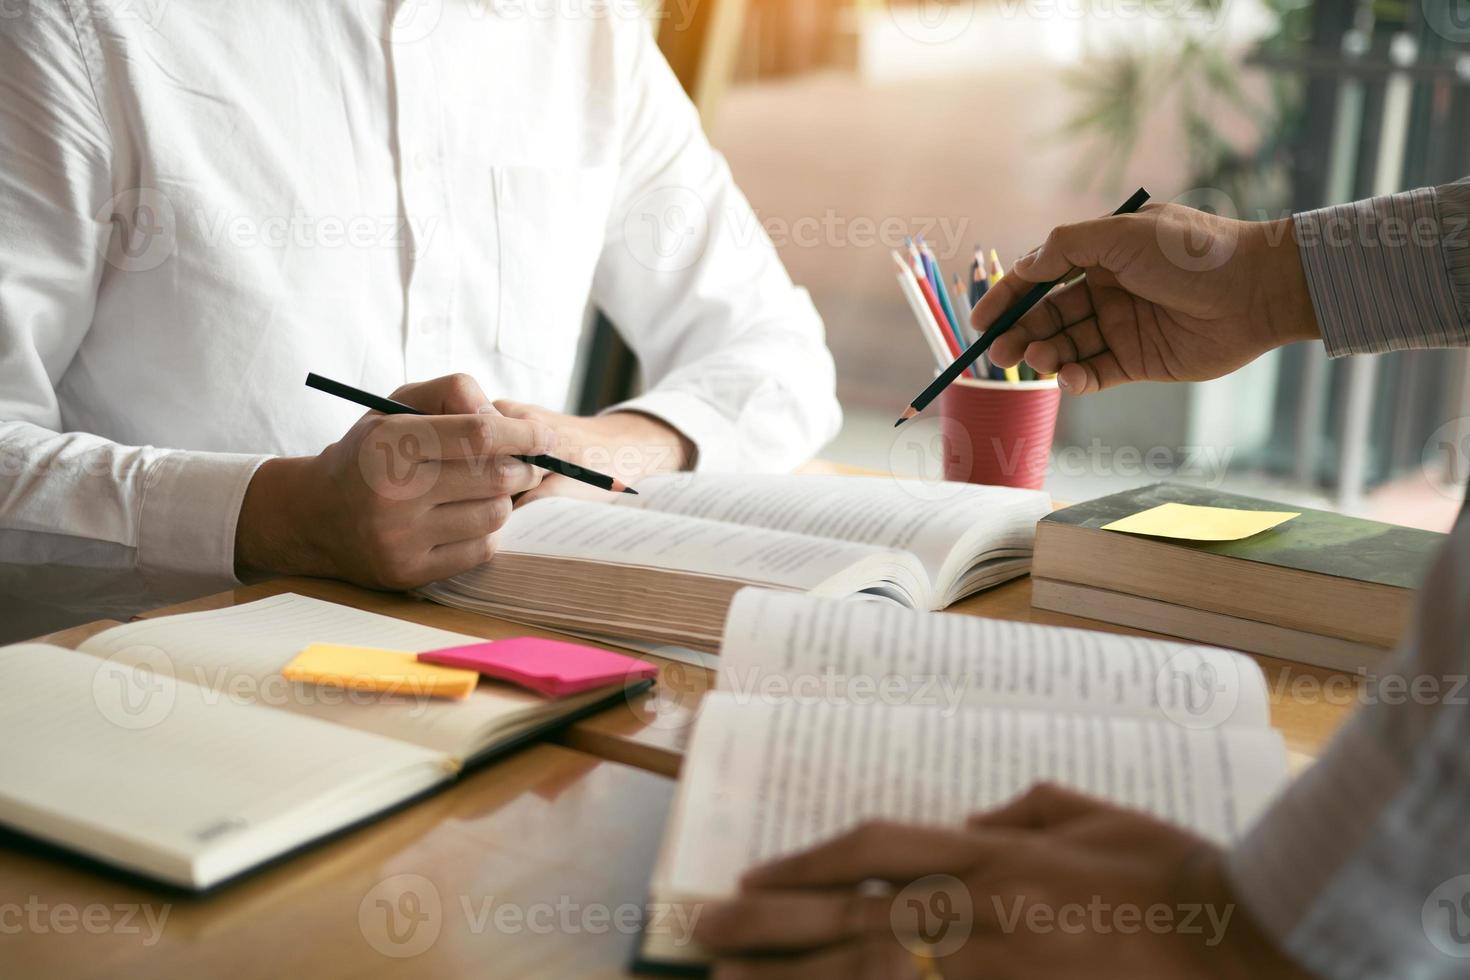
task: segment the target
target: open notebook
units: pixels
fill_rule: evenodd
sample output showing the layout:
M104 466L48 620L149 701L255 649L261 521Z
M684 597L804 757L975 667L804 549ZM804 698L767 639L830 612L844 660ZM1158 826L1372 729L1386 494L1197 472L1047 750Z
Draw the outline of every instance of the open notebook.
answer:
M651 888L655 908L732 897L742 872L758 864L806 848L872 818L958 826L972 813L1004 803L1039 781L1051 781L1180 823L1217 842L1230 841L1252 822L1287 779L1285 743L1270 726L1266 679L1251 659L1222 650L1068 629L926 613L752 589L741 592L732 606L715 690L705 697L690 744ZM675 925L697 921L696 909L687 908L645 931L639 963L656 966L698 965L703 954Z
M884 478L680 474L643 481L639 497L620 495L604 503L547 498L517 510L503 532L495 558L481 567L422 590L435 601L508 619L580 634L601 634L647 643L671 643L710 653L717 649L728 605L736 592L749 585L834 596L862 595L913 608L937 609L1028 571L1036 522L1051 510L1048 496L1034 491L955 484L928 484Z
M452 780L467 762L487 757L626 695L622 684L555 701L484 679L468 699L455 701L343 691L287 682L279 670L309 643L325 641L417 652L482 640L296 595L284 595L226 609L136 622L97 634L75 651L36 643L0 648L0 824L118 867L187 888L205 889L334 831L341 830Z

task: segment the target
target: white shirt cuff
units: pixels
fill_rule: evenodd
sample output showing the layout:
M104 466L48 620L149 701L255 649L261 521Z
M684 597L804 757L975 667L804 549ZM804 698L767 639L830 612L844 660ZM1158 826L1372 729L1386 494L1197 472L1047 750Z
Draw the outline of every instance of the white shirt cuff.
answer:
M216 580L223 585L236 585L234 549L237 523L245 492L257 468L270 457L216 453L173 452L157 460L147 474L141 509L137 557L139 570L146 576L151 572L185 573Z

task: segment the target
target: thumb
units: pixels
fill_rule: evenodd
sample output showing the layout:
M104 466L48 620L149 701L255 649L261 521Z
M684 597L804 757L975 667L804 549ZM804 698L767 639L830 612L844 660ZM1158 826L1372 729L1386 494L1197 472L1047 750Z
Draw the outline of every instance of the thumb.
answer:
M1018 260L1010 272L1029 282L1044 282L1066 278L1075 269L1107 268L1117 274L1137 255L1142 233L1146 235L1146 223L1152 220L1145 213L1107 217L1055 227L1041 247Z

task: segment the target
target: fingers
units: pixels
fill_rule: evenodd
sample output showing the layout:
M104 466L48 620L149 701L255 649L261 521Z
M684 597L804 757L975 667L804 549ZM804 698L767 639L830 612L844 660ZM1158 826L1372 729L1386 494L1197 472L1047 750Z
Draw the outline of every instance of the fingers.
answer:
M455 374L425 382L409 384L400 387L392 395L393 399L402 402L430 415L472 415L490 407L490 402L474 378L466 374Z
M426 511L439 506L459 502L480 502L502 497L509 498L536 489L547 474L545 470L506 454L498 454L491 457L463 459L403 459L400 448L391 448L385 444L365 446L359 469L368 489L380 504L395 503L417 511Z
M1093 798L1053 784L1042 783L999 808L972 816L967 822L967 827L972 830L1009 828L1027 830L1042 830L1095 814L1106 806Z
M366 449L384 458L374 465L386 472L402 473L429 463L438 467L424 499L431 504L521 494L538 486L546 472L516 457L549 454L556 446L556 435L545 422L504 417L488 405L474 414L431 416L369 416L365 423L374 426L367 438Z
M1064 392L1074 395L1084 395L1108 389L1126 383L1131 379L1112 352L1107 351L1077 363L1063 365L1057 372L1058 385Z
M425 500L428 505L452 503L458 501L475 501L504 496L512 497L537 488L546 476L546 471L509 455L498 455L488 459L455 460L443 462Z
M381 420L382 436L391 440L401 432L405 437L405 457L411 459L469 460L510 454L535 455L551 452L555 444L555 436L550 427L541 422L506 418L496 413L475 414L431 417L393 416Z
M811 850L753 869L742 878L742 887L750 889L773 888L809 888L853 885L872 879L906 883L930 874L956 872L1003 851L1009 840L994 836L980 838L957 831L872 821Z
M1025 361L1038 372L1047 375L1056 374L1062 365L1092 358L1108 348L1096 318L1090 317L1046 339L1031 342L1025 349Z
M871 980L904 980L918 976L917 968L907 951L891 938L874 938L801 957L778 959L753 959L721 961L714 972L714 980Z
M989 352L990 359L1000 367L1016 366L1026 355L1029 363L1039 371L1044 370L1029 359L1028 349L1031 344L1051 338L1063 330L1096 315L1092 298L1085 281L1077 281L1055 290L1004 334L995 341ZM1002 314L1009 304L985 312L983 323L978 317L981 308L992 294L988 292L976 309L975 327L982 332ZM1050 368L1043 373L1052 373Z
M606 502L608 498L608 492L558 474L548 474L535 488L517 497L515 506L522 507L541 499L552 497L561 497L599 503Z
M447 544L489 536L504 526L512 511L511 497L507 495L484 500L459 501L442 504L432 508L424 518L429 539L436 544Z
M1018 260L1010 273L1031 283L1049 281L1066 277L1075 269L1105 268L1115 273L1122 271L1127 265L1152 238L1153 217L1145 213L1107 217L1055 227L1041 247Z
M770 892L742 895L730 901L706 909L696 924L695 937L701 944L717 954L741 951L788 951L828 946L873 934L892 935L890 920L891 897L865 895L855 890L829 892Z
M971 323L975 330L982 334L1031 288L1032 283L1012 275L1007 275L985 293L971 311ZM1045 336L1054 331L1046 331L1045 315L1038 314L1039 306L992 345L991 354L997 356L1002 349L1001 342L1024 328L1039 330L1038 336ZM1028 323L1034 316L1036 321Z
M1035 283L1065 278L1075 270L1105 270L1112 274L1122 270L1148 246L1153 217L1146 214L1103 218L1055 228L1041 247L1021 258L995 288L985 295L972 313L972 325L983 332ZM1052 371L1030 360L1028 348L1097 313L1087 282L1080 280L1056 290L995 343L990 350L991 361L1002 367L1015 366L1024 356L1032 367L1047 374Z
M494 409L504 416L521 419L542 421L546 421L557 416L559 414L532 404L519 402L507 399L498 399L493 404Z
M439 581L472 569L494 558L498 538L493 534L467 540L439 545L429 551L424 562L422 577L425 582Z

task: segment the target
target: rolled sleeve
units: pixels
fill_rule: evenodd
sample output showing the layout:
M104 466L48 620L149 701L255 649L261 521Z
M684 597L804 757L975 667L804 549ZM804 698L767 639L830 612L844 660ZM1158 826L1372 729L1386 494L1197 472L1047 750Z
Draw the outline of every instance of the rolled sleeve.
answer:
M148 471L141 504L137 559L139 569L145 576L159 572L197 576L223 585L237 584L234 553L237 521L244 495L257 468L270 457L174 451L159 458Z
M1411 349L1470 346L1470 198L1469 180L1437 188L1426 188L1304 213L1295 217L1296 235L1313 303L1328 354L1333 357Z

